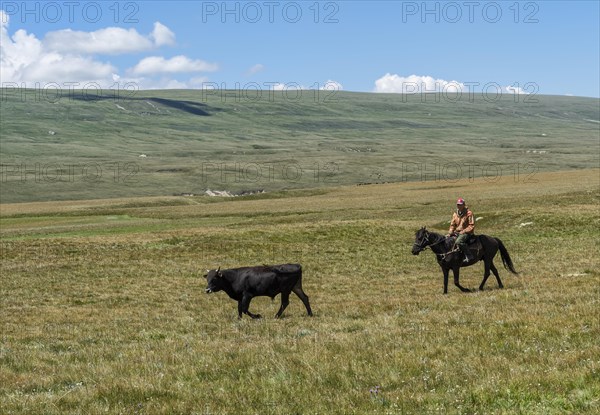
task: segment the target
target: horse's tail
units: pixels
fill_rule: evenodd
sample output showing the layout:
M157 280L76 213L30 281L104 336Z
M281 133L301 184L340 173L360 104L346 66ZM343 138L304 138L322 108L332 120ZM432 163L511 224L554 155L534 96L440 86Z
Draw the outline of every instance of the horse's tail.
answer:
M518 273L515 269L509 254L506 248L500 239L496 238L494 238L497 242L498 243L502 261L505 268L506 269L512 273L516 275L518 275Z

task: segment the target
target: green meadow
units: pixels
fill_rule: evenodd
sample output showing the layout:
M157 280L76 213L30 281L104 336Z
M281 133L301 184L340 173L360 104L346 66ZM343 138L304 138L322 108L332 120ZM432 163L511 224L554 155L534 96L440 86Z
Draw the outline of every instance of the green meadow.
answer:
M168 196L1 204L0 221L2 282L0 286L0 413L5 414L534 414L596 414L600 412L600 368L599 177L599 169L537 172L533 177L482 177L459 181L433 180L366 185L322 186L309 190L284 190L234 198ZM492 277L483 291L464 294L451 285L448 295L442 295L442 275L431 252L410 255L415 230L424 225L445 233L457 194L467 199L477 218L477 231L503 239L520 275L511 275L495 260L506 288L500 290ZM299 261L304 269L303 284L316 316L307 318L302 302L293 295L282 319L274 319L279 299L253 299L251 310L264 316L262 320L237 319L237 305L223 293L205 294L204 270L210 268ZM475 289L481 281L484 266L477 264L462 271L462 285ZM584 160L584 155L571 154L574 160Z
M0 114L2 138L0 153L0 181L2 185L2 203L189 194L202 194L208 189L238 193L327 187L361 183L436 181L466 182L475 178L485 178L491 182L501 176L526 178L545 171L597 168L600 163L599 149L600 101L594 98L501 94L417 94L413 95L356 93L340 91L199 90L131 91L124 90L82 91L0 88Z
M599 270L600 186L600 99L528 95L409 95L316 91L48 91L0 88L0 414L326 415L331 414L600 414L600 274ZM477 231L503 240L520 275L510 275L495 258L505 289L499 289L491 277L483 291L464 294L451 284L448 295L442 295L442 274L431 252L410 255L415 233L421 226L445 233L458 196L465 198L477 217ZM237 319L237 304L223 293L204 294L206 269L301 262L304 287L316 316L307 318L302 302L293 295L282 319L274 319L280 299L254 298L250 310L264 316L263 320ZM461 284L474 290L482 279L483 265L477 264L461 271ZM230 192L240 197L208 197L206 190Z

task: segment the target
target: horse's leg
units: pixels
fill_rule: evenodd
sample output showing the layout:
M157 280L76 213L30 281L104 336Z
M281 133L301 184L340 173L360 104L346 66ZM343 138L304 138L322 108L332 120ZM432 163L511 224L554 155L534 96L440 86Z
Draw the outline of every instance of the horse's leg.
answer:
M479 291L483 291L484 287L485 284L490 274L490 269L491 269L490 265L492 265L492 260L486 256L485 258L484 256L484 272L483 279L479 287Z
M442 267L443 274L444 278L444 289L443 293L446 294L448 293L448 285L449 273L449 269L444 267Z
M503 284L501 280L497 269L493 263L494 262L492 262L490 267L498 283L499 288L504 288Z
M470 292L472 291L460 285L459 280L460 268L461 267L457 266L453 268L454 281L454 285L459 288L462 292Z

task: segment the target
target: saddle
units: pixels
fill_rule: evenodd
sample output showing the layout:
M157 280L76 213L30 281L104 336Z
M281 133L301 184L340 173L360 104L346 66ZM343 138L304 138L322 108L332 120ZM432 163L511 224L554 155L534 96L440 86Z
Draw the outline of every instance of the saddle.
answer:
M477 235L469 235L469 237L467 240L467 248L473 256L478 257L483 248L480 239Z
M467 240L467 245L470 247L475 244L480 244L478 235L474 235L470 234L472 235L468 235Z
M466 241L467 245L467 248L472 256L477 257L479 257L479 254L483 249L480 239L478 235L469 235ZM452 240L454 241L456 240L456 236L451 236ZM454 249L458 251L458 247L454 246Z

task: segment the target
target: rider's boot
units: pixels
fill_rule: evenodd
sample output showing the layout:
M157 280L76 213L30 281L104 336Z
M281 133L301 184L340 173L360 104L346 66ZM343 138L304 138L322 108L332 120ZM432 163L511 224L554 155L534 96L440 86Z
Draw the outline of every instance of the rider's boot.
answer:
M466 263L473 261L475 258L471 256L469 252L468 251L464 253L465 258L464 258L463 262Z

